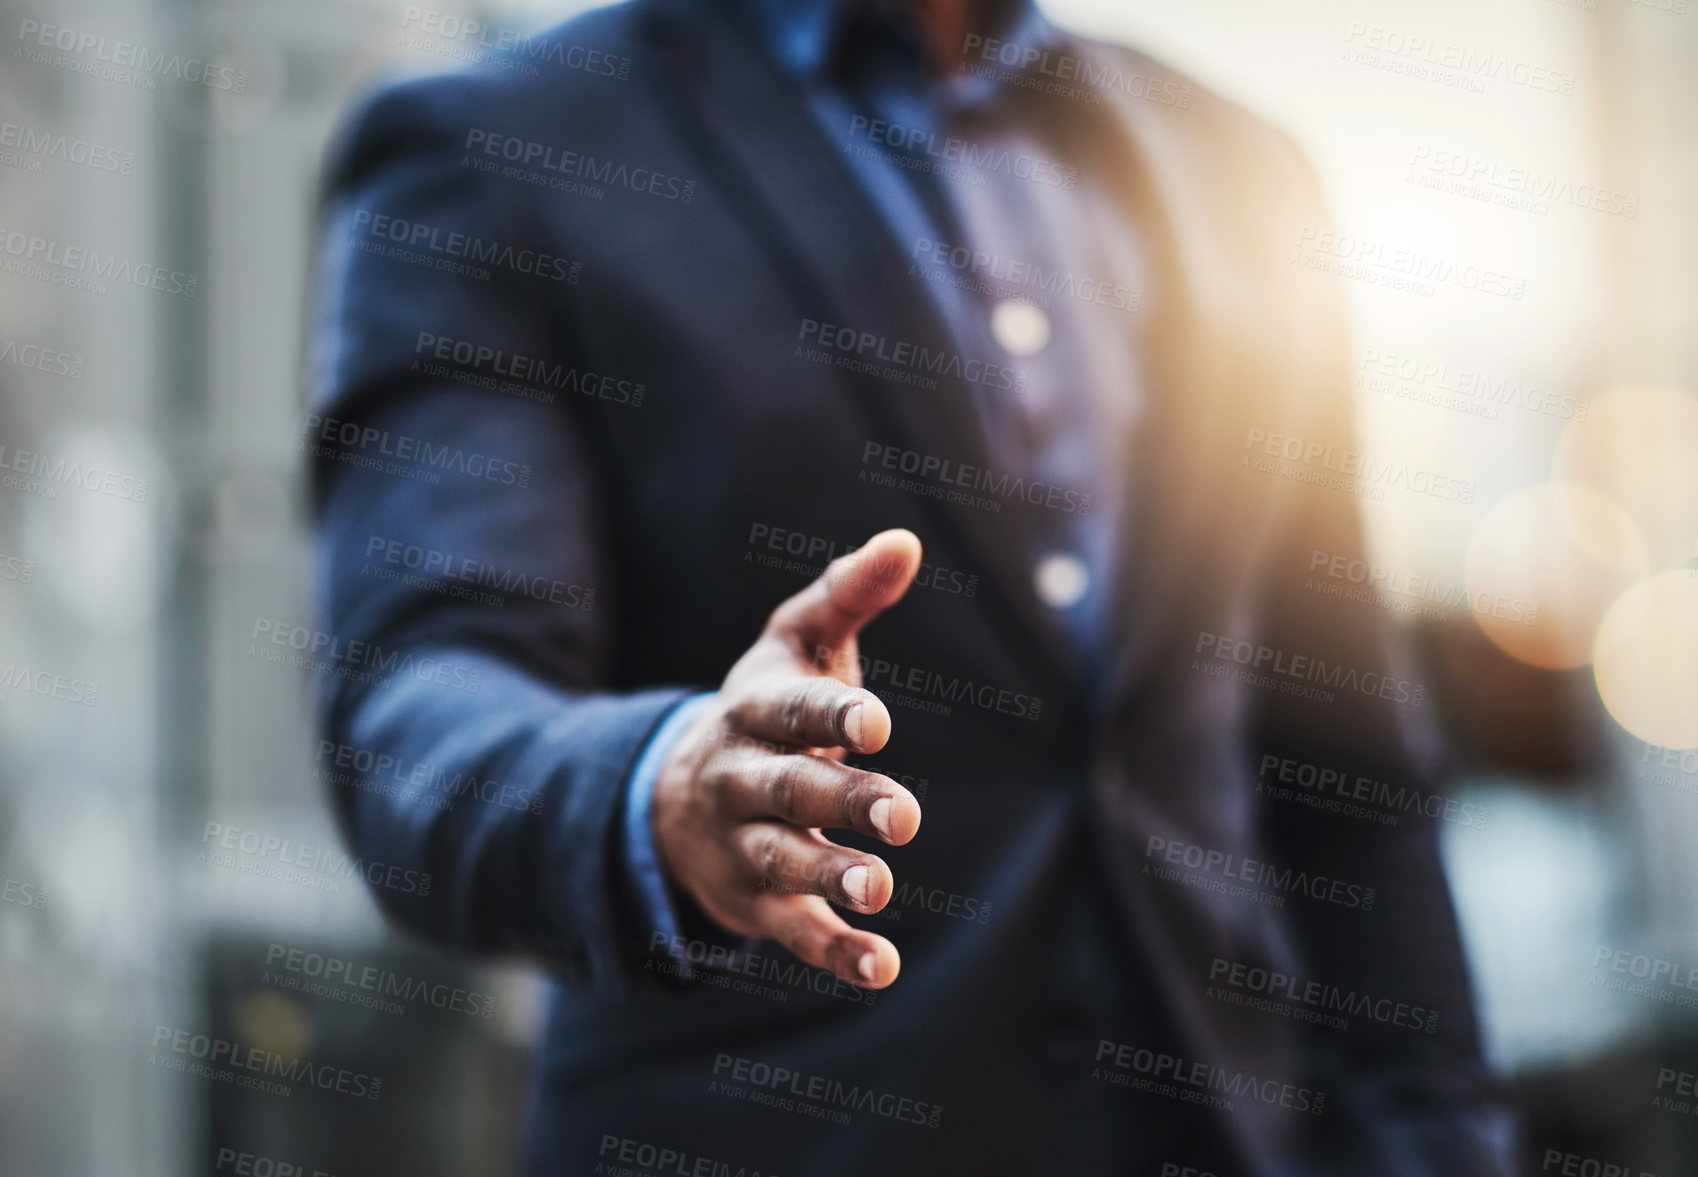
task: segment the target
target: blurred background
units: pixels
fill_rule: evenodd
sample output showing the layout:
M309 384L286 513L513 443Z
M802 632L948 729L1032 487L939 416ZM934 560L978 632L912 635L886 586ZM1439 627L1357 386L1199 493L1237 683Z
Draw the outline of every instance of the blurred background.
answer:
M388 934L358 879L334 869L326 776L358 767L315 756L308 671L275 660L270 634L311 626L303 366L319 173L326 141L351 97L385 75L453 68L499 31L545 28L583 5L153 0L0 0L0 828L0 1173L22 1177L209 1173L462 1174L511 1172L540 991L525 971L460 961ZM1420 652L1468 776L1456 795L1490 812L1484 823L1445 822L1447 859L1472 957L1490 1056L1525 1114L1527 1172L1570 1172L1553 1153L1661 1175L1698 1172L1698 1119L1655 1100L1661 1073L1698 1074L1698 192L1698 0L1187 0L1055 0L1044 7L1062 25L1139 46L1290 130L1316 163L1329 194L1336 234L1292 237L1292 263L1330 269L1351 298L1363 451L1471 484L1466 506L1419 494L1366 503L1375 567L1328 575L1377 594ZM175 1069L196 1037L330 1068L379 1100L297 1082L288 1098ZM148 71L106 66L122 41L178 63Z

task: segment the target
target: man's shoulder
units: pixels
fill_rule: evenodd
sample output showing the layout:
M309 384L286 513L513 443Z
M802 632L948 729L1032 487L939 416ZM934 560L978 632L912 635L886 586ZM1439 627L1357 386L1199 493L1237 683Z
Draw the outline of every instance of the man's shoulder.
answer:
M1070 38L1086 65L1080 67L1081 74L1089 70L1090 93L1127 115L1140 118L1143 125L1160 129L1171 143L1181 144L1198 157L1258 168L1277 163L1281 171L1306 171L1307 164L1291 136L1277 124L1164 60L1131 45L1074 34Z
M1160 174L1160 186L1168 195L1170 205L1184 205L1188 224L1233 241L1234 254L1243 258L1279 251L1271 242L1283 242L1293 225L1325 223L1325 201L1313 166L1294 138L1271 119L1138 48L1102 40L1074 37L1081 58L1095 64L1091 80L1101 105L1128 128L1146 167Z
M594 9L538 32L459 20L407 30L417 49L463 62L453 69L386 78L371 86L352 103L331 142L326 171L332 188L364 168L381 164L398 153L415 153L437 147L456 150L468 133L507 134L520 125L537 127L550 117L593 119L599 114L613 114L630 104L640 79L645 5L627 2Z

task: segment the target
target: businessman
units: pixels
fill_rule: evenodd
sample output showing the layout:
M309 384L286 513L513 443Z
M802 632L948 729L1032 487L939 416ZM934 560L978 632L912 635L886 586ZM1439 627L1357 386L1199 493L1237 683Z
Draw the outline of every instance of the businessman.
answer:
M414 9L407 20L477 63L382 89L353 115L331 158L306 446L316 469L321 613L341 652L323 676L324 756L383 768L335 776L337 813L361 859L429 876L429 887L373 886L394 921L448 946L532 956L556 979L530 1116L532 1171L805 1174L1493 1174L1506 1172L1510 1132L1481 1063L1467 976L1428 809L1444 787L1424 690L1383 641L1381 610L1332 589L1362 549L1355 502L1376 488L1351 442L1348 359L1336 278L1305 265L1298 247L1327 233L1312 177L1287 138L1147 57L1061 32L1023 0L632 0L523 39Z

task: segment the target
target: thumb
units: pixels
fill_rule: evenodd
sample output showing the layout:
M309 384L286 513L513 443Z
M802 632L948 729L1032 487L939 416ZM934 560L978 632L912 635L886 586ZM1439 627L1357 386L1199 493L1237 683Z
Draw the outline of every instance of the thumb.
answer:
M863 547L832 562L820 577L773 612L766 629L801 651L807 661L814 663L821 646L834 653L878 614L900 600L914 579L921 561L922 547L916 535L904 529L892 529L875 534Z

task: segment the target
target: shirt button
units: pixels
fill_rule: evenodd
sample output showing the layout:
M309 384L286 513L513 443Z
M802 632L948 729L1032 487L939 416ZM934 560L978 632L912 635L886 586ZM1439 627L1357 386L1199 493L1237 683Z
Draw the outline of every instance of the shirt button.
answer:
M1078 603L1088 590L1090 581L1089 571L1083 561L1073 555L1065 553L1053 553L1040 560L1034 574L1034 581L1037 593L1044 603L1055 609L1066 609Z
M1043 309L1030 302L1010 298L997 303L992 312L991 319L992 333L998 344L1009 354L1018 357L1029 357L1043 350L1050 338L1051 328L1049 317Z

